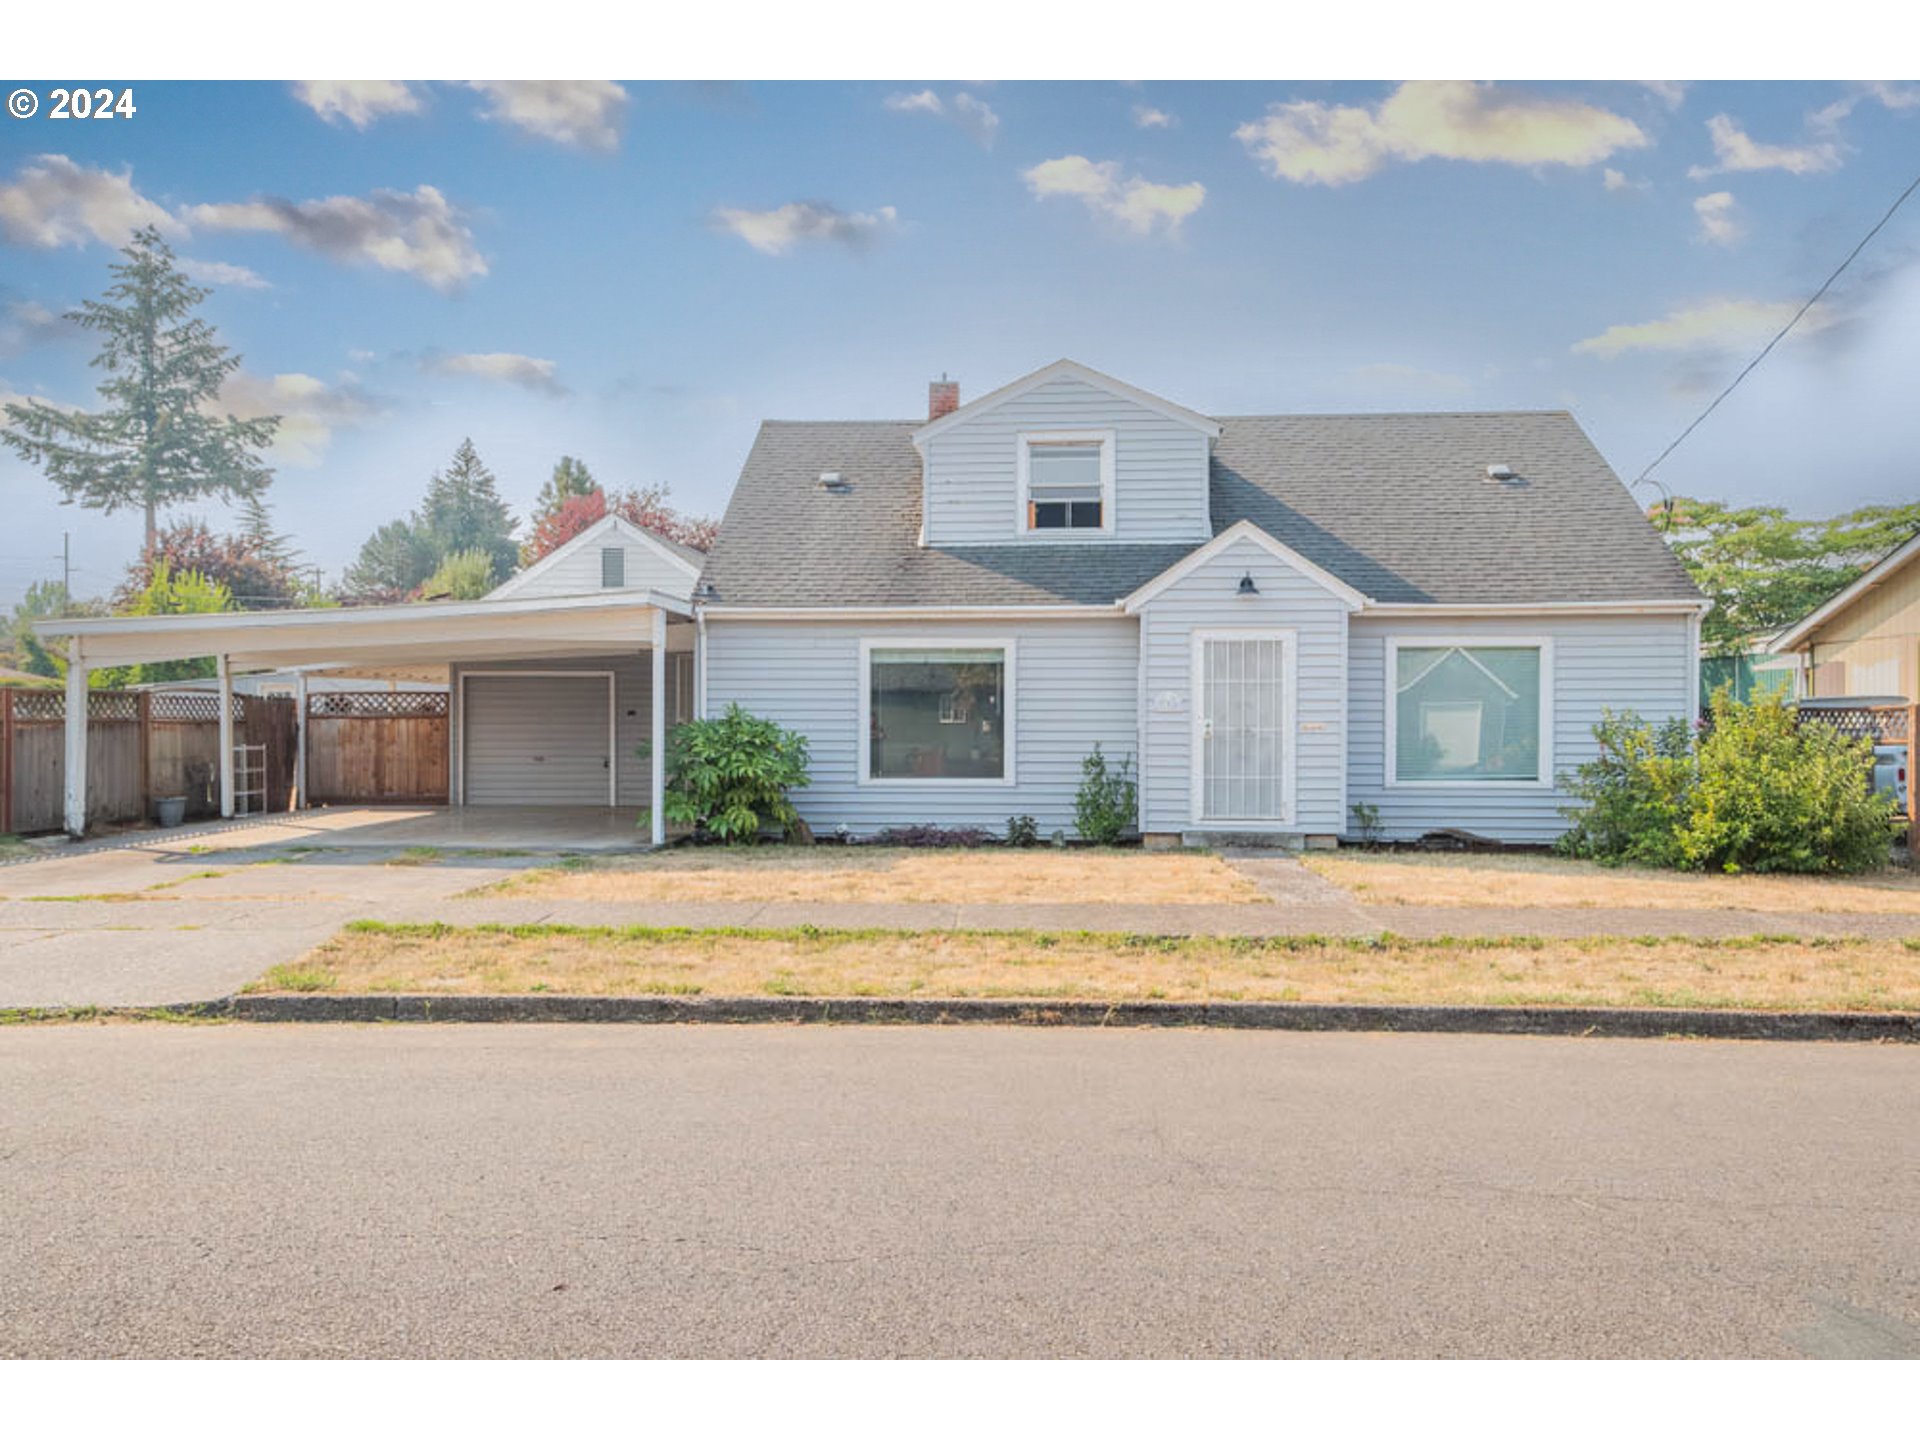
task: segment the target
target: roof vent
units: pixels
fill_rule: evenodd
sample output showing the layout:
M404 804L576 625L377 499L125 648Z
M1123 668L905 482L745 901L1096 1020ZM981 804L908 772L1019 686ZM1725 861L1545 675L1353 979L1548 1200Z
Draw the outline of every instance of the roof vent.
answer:
M1498 482L1507 482L1518 478L1517 473L1510 464L1502 463L1494 463L1486 466L1486 474L1488 479Z
M850 484L839 471L826 471L820 473L818 483L820 488L831 493L842 494L846 493L851 489Z

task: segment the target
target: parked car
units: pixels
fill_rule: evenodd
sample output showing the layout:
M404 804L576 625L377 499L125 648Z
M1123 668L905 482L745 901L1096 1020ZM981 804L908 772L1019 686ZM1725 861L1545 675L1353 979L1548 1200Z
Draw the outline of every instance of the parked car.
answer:
M1909 746L1907 741L1876 740L1869 783L1873 793L1891 793L1901 814L1907 814ZM1808 698L1798 701L1797 707L1802 719L1819 719L1823 714L1875 709L1904 709L1909 703L1905 696L1891 695Z

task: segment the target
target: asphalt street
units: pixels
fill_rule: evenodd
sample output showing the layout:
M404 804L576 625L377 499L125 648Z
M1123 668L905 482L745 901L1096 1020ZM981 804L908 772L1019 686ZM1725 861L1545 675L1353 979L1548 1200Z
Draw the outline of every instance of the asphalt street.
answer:
M172 1026L120 1024L0 1028L0 1356L1920 1356L1920 1048L1888 1046L985 1028Z

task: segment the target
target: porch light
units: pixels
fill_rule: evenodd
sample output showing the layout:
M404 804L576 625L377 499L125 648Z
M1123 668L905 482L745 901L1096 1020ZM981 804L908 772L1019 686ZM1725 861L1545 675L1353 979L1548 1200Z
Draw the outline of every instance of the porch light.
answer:
M1259 595L1258 588L1249 570L1240 579L1237 589L1237 594L1242 597L1250 597Z

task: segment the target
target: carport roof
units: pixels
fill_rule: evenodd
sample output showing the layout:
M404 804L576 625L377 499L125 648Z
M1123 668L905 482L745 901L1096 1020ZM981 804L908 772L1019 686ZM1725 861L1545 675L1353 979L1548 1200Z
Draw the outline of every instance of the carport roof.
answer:
M87 666L119 665L225 654L231 666L243 669L278 669L329 663L352 665L477 660L531 653L554 656L643 649L650 641L650 617L656 610L681 617L692 613L688 601L655 591L291 611L233 612L194 615L55 619L36 623L36 633L78 641Z

